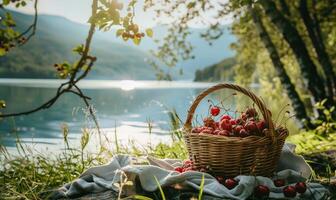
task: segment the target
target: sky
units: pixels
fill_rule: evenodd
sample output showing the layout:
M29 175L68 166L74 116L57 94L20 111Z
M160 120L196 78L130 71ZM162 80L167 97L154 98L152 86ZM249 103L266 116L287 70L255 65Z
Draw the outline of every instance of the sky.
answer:
M91 14L91 6L92 0L38 0L38 10L39 14L46 14L53 15L62 16L72 21L82 23L86 23ZM158 24L163 23L170 20L162 18L154 20L153 17L155 16L153 12L149 11L144 12L142 9L143 4L143 0L139 0L136 7L136 16L135 21L143 27L152 27ZM33 0L27 0L28 5L24 7L17 9L13 6L9 8L22 12L32 14L34 13L33 4ZM203 25L197 24L190 24L191 27L195 27L202 28ZM231 22L230 17L222 24L226 24ZM124 2L121 0L119 0L119 2Z
M61 16L65 17L70 20L81 23L86 23L91 14L91 6L92 0L38 0L38 14L45 14ZM146 12L142 11L142 4L138 2L137 7L136 18L140 18L139 23L146 27L154 27L157 23L152 19L154 15L152 12ZM17 9L13 6L11 6L8 8L15 10L26 13L32 14L34 13L33 2L32 0L27 0L28 5L24 7ZM118 1L121 2L123 1Z

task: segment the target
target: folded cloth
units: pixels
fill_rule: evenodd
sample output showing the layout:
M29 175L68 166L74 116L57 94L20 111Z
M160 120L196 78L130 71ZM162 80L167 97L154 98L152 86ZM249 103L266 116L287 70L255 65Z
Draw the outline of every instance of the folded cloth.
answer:
M279 199L283 199L284 196L282 191L283 187L276 187L273 183L272 179L266 177L256 176L249 176L241 175L234 178L239 181L237 186L230 190L221 184L212 176L206 173L195 171L189 171L182 173L174 171L174 167L181 166L183 161L174 159L156 159L148 156L149 165L132 165L132 157L127 155L116 155L109 164L91 168L86 171L77 179L72 182L65 185L54 193L53 197L54 199L66 197L72 198L91 193L97 193L109 190L118 191L118 187L114 184L120 182L124 173L132 177L137 176L143 189L150 192L158 190L158 185L155 179L155 176L161 186L168 186L179 183L183 186L191 187L197 190L199 189L204 174L204 185L203 192L207 194L222 198L240 199L244 200L251 196L256 186L261 184L267 186L270 190L269 198ZM289 144L285 144L281 154L280 161L278 166L277 179L286 179L289 185L293 185L297 182L306 180L311 174L311 170L302 157L294 154L295 146ZM308 190L303 195L297 195L297 198L320 200L328 194L328 190L318 183L307 183Z

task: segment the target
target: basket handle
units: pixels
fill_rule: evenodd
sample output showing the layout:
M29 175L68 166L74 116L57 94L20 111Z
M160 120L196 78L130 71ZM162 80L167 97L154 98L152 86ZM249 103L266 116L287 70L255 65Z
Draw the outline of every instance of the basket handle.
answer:
M266 131L265 136L270 137L273 143L274 141L275 143L275 134L276 134L272 120L271 116L271 112L267 109L265 105L260 98L258 98L255 94L248 90L237 85L233 84L226 83L222 83L211 87L205 90L201 93L199 94L190 107L188 111L188 113L186 121L184 125L184 130L189 131L191 130L192 126L192 121L194 113L197 107L203 98L209 94L217 90L224 89L231 89L242 93L250 98L258 107L261 112L264 119L269 128L270 131Z

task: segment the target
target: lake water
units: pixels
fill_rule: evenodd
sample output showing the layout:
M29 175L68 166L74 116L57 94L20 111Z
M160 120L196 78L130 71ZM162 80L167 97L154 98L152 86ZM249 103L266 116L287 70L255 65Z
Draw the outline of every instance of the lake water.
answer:
M118 139L125 143L131 140L141 144L148 143L149 140L156 142L170 142L169 129L170 129L168 111L174 108L182 120L185 120L187 111L191 103L198 93L208 87L215 83L197 83L189 81L174 81L170 82L162 81L126 81L84 80L79 85L83 90L86 95L92 97L92 104L96 112L102 131L110 138L115 138L115 131L116 131ZM78 97L71 94L66 94L57 101L50 109L44 110L25 116L21 116L13 118L7 118L0 122L0 129L1 143L10 149L15 147L15 134L17 134L25 144L33 144L36 146L57 149L62 147L62 127L65 123L69 128L70 132L69 136L71 140L78 142L81 132L81 128L93 126L86 116L85 106ZM63 81L59 80L19 79L0 79L0 99L6 100L7 108L2 112L7 113L25 111L37 107L54 95L57 87ZM209 104L206 100L199 106L198 113L207 114ZM153 124L152 134L149 134L148 121ZM223 95L229 95L233 91L228 91Z

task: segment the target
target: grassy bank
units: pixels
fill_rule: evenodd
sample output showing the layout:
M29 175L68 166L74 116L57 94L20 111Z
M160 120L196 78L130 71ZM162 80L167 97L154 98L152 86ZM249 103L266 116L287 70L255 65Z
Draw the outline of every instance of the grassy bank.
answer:
M150 155L161 158L173 158L186 159L187 153L182 137L181 133L178 129L180 128L180 123L176 115L171 113L171 135L173 142L169 144L160 143L153 146L151 145L139 147L132 143L127 146L123 146L119 144L117 139L108 143L100 143L96 152L90 152L87 148L90 141L91 133L87 129L83 129L79 148L71 148L68 141L69 133L65 127L62 132L64 147L61 152L53 153L41 153L24 145L18 137L17 142L17 150L18 154L14 155L7 151L5 147L1 147L1 159L2 167L0 171L0 190L1 198L6 199L43 199L47 197L53 189L57 188L77 178L82 172L88 168L109 162L113 155L123 153L138 156L143 156ZM297 135L292 136L287 140L297 144L297 151L309 159L307 160L316 170L311 181L321 181L329 185L331 176L335 176L335 166L329 158L321 156L327 151L336 148L335 140L336 136L335 132L324 134L320 134L315 130L304 132ZM149 124L149 134L151 134L151 124ZM320 160L314 162L317 157ZM316 168L316 162L319 164Z

